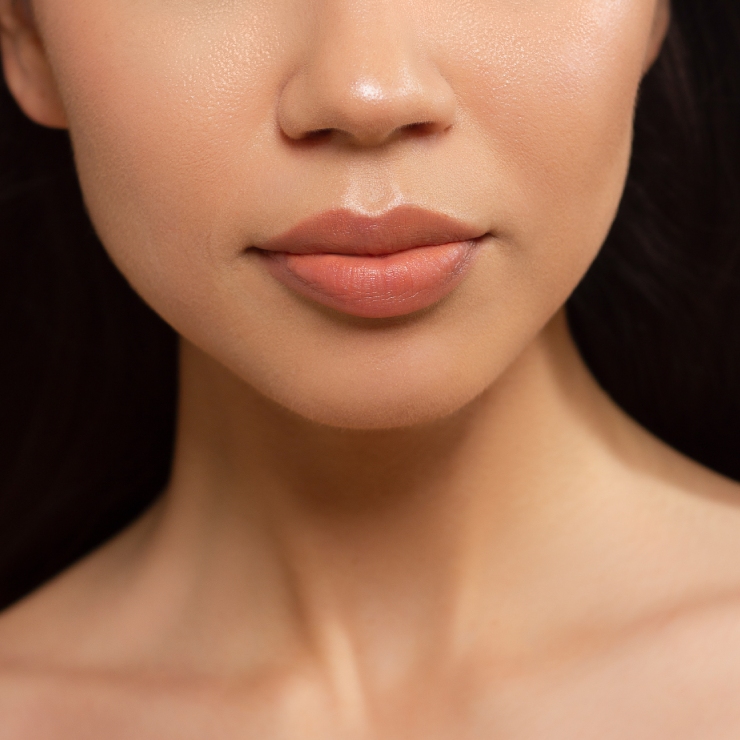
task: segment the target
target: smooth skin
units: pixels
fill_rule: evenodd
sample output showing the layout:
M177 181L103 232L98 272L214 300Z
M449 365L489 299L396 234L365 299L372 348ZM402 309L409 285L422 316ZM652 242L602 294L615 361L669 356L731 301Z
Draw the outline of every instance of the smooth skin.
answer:
M193 738L285 740L583 740L714 739L740 737L740 486L678 455L625 416L595 384L572 343L561 307L599 250L619 203L630 152L632 116L639 83L660 49L670 16L667 0L38 0L0 0L3 60L7 81L26 114L43 125L69 128L88 210L108 252L135 289L181 334L181 397L173 478L158 503L133 527L0 616L0 739L5 740L183 740ZM400 204L419 205L470 222L491 235L463 283L433 308L399 319L356 319L313 304L275 282L248 248L322 211L341 207L374 214Z

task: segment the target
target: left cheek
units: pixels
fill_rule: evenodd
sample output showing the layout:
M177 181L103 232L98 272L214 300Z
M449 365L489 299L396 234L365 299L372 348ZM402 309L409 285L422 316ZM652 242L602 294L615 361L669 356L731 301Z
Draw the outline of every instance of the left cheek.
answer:
M591 0L585 3L546 2L535 12L503 3L500 17L480 11L491 22L480 28L476 46L465 48L462 38L449 52L446 66L454 77L456 90L468 113L485 135L494 158L527 190L546 202L553 197L562 206L569 196L580 195L581 203L597 196L605 187L613 199L614 180L622 179L629 155L634 100L641 75L649 25L645 4L632 0Z
M506 119L502 136L516 142L509 167L519 179L526 198L525 240L536 252L541 245L553 256L569 256L556 264L552 268L568 270L568 263L578 272L594 257L606 236L621 198L631 150L633 111L639 76L629 58L614 56L601 48L589 55L589 65L579 65L573 49L555 49L547 57L548 62L526 76L530 84L522 84L515 95L518 120Z

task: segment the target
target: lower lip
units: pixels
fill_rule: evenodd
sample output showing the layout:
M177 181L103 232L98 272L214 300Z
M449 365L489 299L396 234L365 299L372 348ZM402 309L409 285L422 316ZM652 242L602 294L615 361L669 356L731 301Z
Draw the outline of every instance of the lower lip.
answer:
M465 276L477 251L479 239L432 246L418 247L386 255L350 255L330 253L299 254L261 251L271 275L284 285L299 294L320 304L346 314L366 318L389 318L407 315L432 306L453 291Z

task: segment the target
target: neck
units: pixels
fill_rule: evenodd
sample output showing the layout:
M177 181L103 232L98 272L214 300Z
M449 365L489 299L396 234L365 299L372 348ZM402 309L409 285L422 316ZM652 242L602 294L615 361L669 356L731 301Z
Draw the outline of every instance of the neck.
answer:
M424 427L381 431L350 431L317 426L270 403L189 344L182 348L181 409L173 478L151 531L150 562L168 563L167 598L200 613L200 622L219 614L219 634L239 633L244 655L229 647L230 659L261 661L301 651L332 667L342 691L352 693L365 678L387 685L416 670L478 648L496 613L498 652L533 646L545 630L537 615L550 620L553 599L573 596L548 585L551 574L569 571L566 565L551 565L574 516L584 517L604 479L619 480L618 429L628 423L595 386L573 345L562 315L552 322L493 387L455 415Z

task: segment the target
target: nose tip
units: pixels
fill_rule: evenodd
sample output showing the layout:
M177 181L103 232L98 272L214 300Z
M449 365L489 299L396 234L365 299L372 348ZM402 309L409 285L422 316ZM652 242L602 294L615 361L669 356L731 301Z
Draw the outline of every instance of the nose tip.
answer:
M350 24L342 23L344 33L338 37L336 29L330 40L312 39L307 57L283 88L278 107L279 126L288 139L331 138L345 140L356 146L378 146L403 136L426 136L447 130L454 123L456 103L451 87L433 64L414 49L414 45L387 22L369 30L366 14L357 34Z

